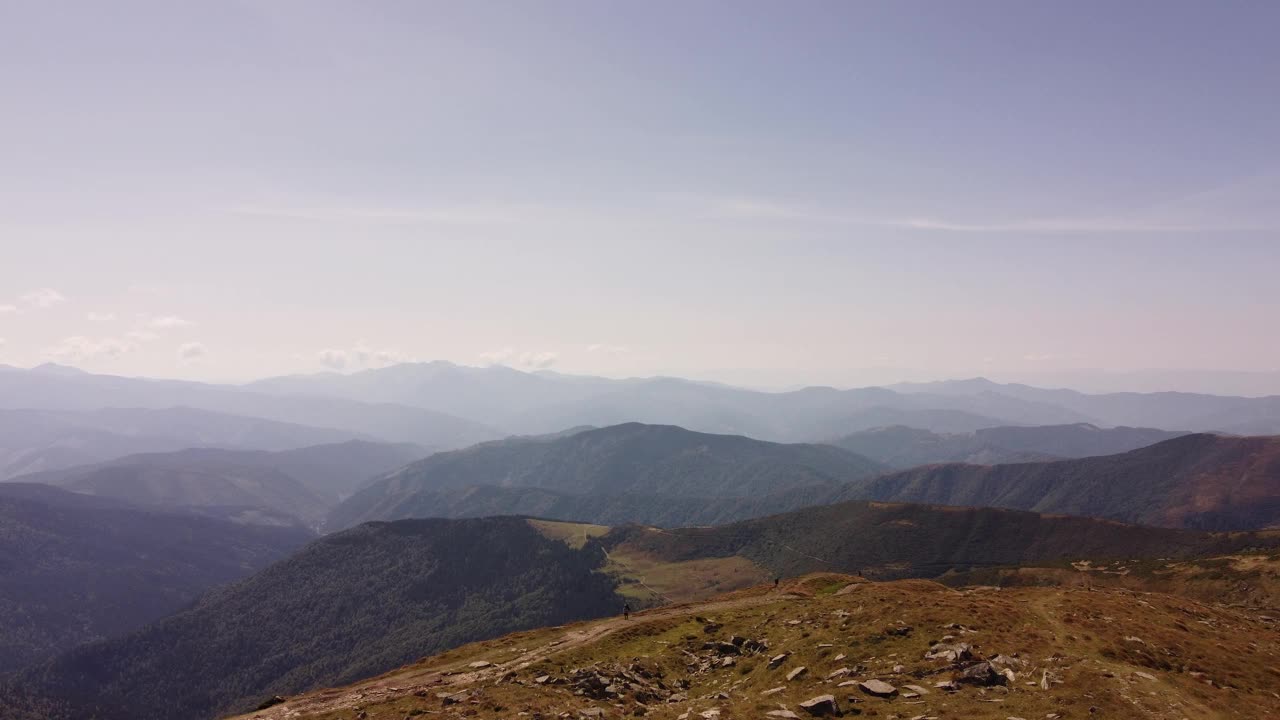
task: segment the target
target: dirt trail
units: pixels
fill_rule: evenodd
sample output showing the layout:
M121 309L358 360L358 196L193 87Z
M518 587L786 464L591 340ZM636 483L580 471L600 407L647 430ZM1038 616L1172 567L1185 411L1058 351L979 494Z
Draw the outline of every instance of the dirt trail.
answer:
M555 641L528 651L510 660L476 671L443 675L440 668L416 670L412 669L342 688L320 690L292 698L280 705L238 716L239 720L285 720L348 709L361 705L397 698L423 689L431 693L448 692L448 688L466 686L489 680L495 680L508 672L521 669L546 658L590 644L620 629L642 623L686 616L711 614L719 611L757 606L776 602L806 599L807 595L775 590L761 590L756 594L714 602L690 603L653 609L635 613L631 620L613 617L575 626Z

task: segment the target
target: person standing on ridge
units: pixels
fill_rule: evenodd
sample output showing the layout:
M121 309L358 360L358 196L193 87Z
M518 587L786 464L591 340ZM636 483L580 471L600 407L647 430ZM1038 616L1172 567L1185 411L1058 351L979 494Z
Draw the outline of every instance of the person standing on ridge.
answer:
M624 603L623 610L624 620L629 620L631 610L629 604L630 603Z

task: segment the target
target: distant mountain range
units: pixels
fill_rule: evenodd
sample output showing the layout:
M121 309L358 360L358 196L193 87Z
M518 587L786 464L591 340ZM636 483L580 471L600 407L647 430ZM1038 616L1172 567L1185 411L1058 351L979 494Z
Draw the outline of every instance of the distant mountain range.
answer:
M702 470L664 475L663 482L635 481L654 467L687 470L687 448L701 446L698 434L673 428L653 432L667 441L672 461L666 464L640 454L632 461L625 444L608 441L614 433L628 438L636 426L619 426L563 438L561 446L532 442L492 444L436 456L396 472L368 486L332 511L325 526L338 529L369 520L411 517L527 514L566 520L612 524L635 522L671 527L726 523L804 507L856 499L963 506L989 506L1096 517L1161 526L1223 530L1280 527L1280 437L1241 437L1200 434L1184 435L1122 454L1055 461L995 465L943 464L877 474L871 460L842 471L816 473L802 464L765 463L768 473L742 472L745 462L722 457L715 466L743 485L718 485L715 473ZM762 448L797 448L760 443ZM580 445L591 451L563 451ZM727 441L722 449L740 447Z
M477 486L536 489L562 495L659 497L670 503L678 498L748 498L814 486L838 487L842 483L885 472L887 467L849 451L824 445L770 443L739 436L699 433L672 426L630 423L547 438L514 438L450 452L439 453L388 474L346 500L332 512L326 527L342 529L370 519L393 519L431 515L437 513L439 493Z
M527 373L503 367L476 368L435 362L398 365L346 375L332 373L274 378L249 384L246 388L256 392L337 397L366 402L400 402L473 419L514 432L538 434L578 425L606 426L630 422L677 425L698 431L742 435L776 441L806 441L888 424L904 424L945 432L957 432L996 425L1083 422L1091 419L1071 410L991 393L981 396L904 394L878 388L851 390L814 388L784 393L768 393L673 378L653 378L618 380L543 372Z
M1043 426L1013 426L982 428L972 432L944 434L898 425L864 431L833 440L829 443L850 450L893 467L902 468L939 463L999 464L1094 456L1121 453L1187 434L1183 432L1131 427L1102 428L1082 423L1069 425Z
M433 362L404 364L346 375L333 373L272 378L247 385L252 391L305 396L321 395L365 402L393 402L436 410L516 432L541 433L581 424L602 426L631 421L677 425L699 431L738 434L778 441L811 441L888 425L904 425L939 432L955 433L1003 425L1035 425L1083 423L1246 434L1280 434L1280 396L1254 398L1182 393L1116 393L1091 395L1070 390L1051 390L977 379L847 390L818 387L776 394L671 378L614 380L543 372L526 373L503 367L476 368Z
M1191 434L1122 454L1061 461L988 466L954 464L921 467L846 486L841 497L953 505L1002 507L1105 518L1157 526L1228 530L1280 527L1280 436L1244 437Z
M307 526L316 526L328 510L366 481L428 454L418 446L354 441L274 452L195 448L168 453L130 455L100 463L22 476L14 481L57 485L79 493L114 498L137 505L182 509L197 507L252 508L273 511L274 515L292 516Z
M1050 404L1092 418L1091 422L1105 424L1256 435L1280 434L1280 396L1240 397L1178 392L1088 394L1066 389L1045 389L1019 384L998 384L982 378L890 386L897 392L935 396L978 397L993 393L1030 402Z
M95 410L106 408L137 408L160 409L182 407L345 431L346 437L325 439L325 443L354 436L393 442L410 442L430 448L456 448L499 437L505 434L483 424L427 409L392 403L368 403L321 396L276 396L247 390L241 387L170 380L156 380L92 374L45 366L30 370L0 368L0 409Z
M314 536L302 528L261 527L196 516L143 510L109 499L90 497L43 485L0 483L0 675L86 642L118 636L185 607L211 587L236 580L282 558Z
M1179 393L1116 393L1095 395L977 379L842 390L819 386L786 392L764 392L674 378L611 379L544 372L527 373L500 366L481 368L435 362L404 364L347 374L328 373L271 378L239 386L94 375L66 368L45 366L30 370L0 367L0 408L62 410L185 407L338 430L363 439L413 443L434 449L453 449L513 434L544 434L582 425L607 426L630 422L677 425L694 431L741 435L778 442L814 442L896 424L950 435L1001 426L1081 424L1254 434L1280 433L1280 396L1256 398Z
M358 433L180 407L159 409L129 408L104 408L80 411L21 409L0 409L0 481L26 474L93 463L130 454L168 452L197 447L219 447L255 450L279 450L344 441L359 437Z

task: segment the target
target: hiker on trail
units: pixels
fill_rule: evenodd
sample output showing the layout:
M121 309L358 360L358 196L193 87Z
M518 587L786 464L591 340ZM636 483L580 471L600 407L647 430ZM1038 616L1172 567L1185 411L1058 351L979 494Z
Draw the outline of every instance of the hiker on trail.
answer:
M628 603L624 603L623 612L624 616L624 620L629 620L630 612L631 614L631 609Z

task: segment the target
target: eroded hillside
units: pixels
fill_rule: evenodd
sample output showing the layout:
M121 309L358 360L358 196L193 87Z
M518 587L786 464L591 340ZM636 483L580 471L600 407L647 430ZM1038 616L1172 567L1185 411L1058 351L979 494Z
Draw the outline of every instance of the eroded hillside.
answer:
M1280 714L1280 634L1273 619L1166 595L1110 590L1039 588L953 590L929 581L868 582L851 576L810 575L776 589L768 584L703 602L656 609L626 619L619 617L516 634L459 648L362 683L288 699L242 717L246 720L401 720L406 717L473 718L598 718L632 716L701 720L758 717L786 719L831 714L908 718L1262 718Z

